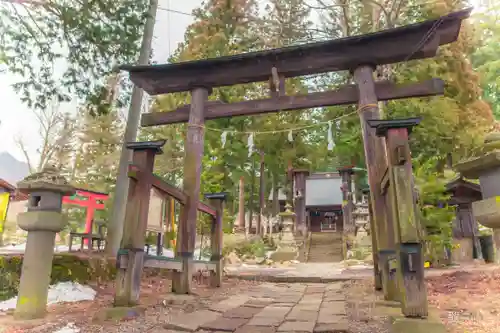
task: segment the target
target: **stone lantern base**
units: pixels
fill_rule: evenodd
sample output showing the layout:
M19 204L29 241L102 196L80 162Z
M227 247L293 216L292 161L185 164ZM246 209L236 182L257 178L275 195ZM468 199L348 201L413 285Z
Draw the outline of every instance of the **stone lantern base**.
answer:
M298 249L280 249L272 254L271 254L270 258L271 260L276 262L289 261L295 260L299 257Z
M295 239L293 232L294 219L295 215L291 210L291 207L288 203L286 206L286 211L280 214L282 220L283 228L281 240L278 246L277 251L273 253L270 257L271 260L276 261L287 261L296 260L299 255L299 250L297 245Z

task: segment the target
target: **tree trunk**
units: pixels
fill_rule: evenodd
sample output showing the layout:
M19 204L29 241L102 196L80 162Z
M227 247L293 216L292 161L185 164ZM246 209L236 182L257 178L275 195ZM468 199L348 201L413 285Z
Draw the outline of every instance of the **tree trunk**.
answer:
M252 162L251 181L251 185L249 199L249 229L251 232L253 225L253 220L254 202L255 182L256 175L255 160L253 157Z
M259 212L257 226L257 234L261 235L262 231L262 217L264 213L265 205L265 188L264 167L264 154L265 153L261 152L260 157L261 157L260 162L259 193Z
M278 215L280 211L279 194L279 189L276 175L274 173L272 176L273 191L272 196L272 216L274 216Z
M128 169L131 158L131 151L125 147L127 143L136 141L139 126L142 107L143 95L143 90L137 87L133 87L132 96L123 142L116 184L115 194L112 211L112 216L108 227L106 243L106 252L111 255L116 256L120 247L120 243L122 239L125 216L125 209L127 202L127 197L129 184ZM139 60L139 64L144 65L148 65L152 48L153 33L158 5L158 0L150 0L149 10L144 30Z
M244 193L245 195L244 186L244 179L243 175L240 179L239 184L239 213L238 217L239 221L238 223L240 228L245 228L245 232L247 232L247 230L245 220L245 209L244 204L245 198Z

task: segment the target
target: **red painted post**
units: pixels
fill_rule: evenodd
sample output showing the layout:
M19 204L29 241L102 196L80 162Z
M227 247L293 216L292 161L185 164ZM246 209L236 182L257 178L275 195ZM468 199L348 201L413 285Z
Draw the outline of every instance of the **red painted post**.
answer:
M86 209L85 233L91 232L92 222L95 214L95 210L102 210L105 208L104 204L98 203L97 200L101 200L106 201L109 197L109 195L105 193L97 193L81 189L77 189L76 195L87 198L87 200L82 200L78 198L73 199L69 196L65 196L63 199L63 203L66 204L75 205ZM84 239L84 244L88 246L88 239Z

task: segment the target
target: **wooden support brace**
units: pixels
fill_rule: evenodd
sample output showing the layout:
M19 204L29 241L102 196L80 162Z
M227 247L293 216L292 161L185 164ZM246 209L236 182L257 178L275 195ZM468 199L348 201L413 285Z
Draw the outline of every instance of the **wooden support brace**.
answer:
M385 136L390 164L390 190L392 198L395 226L394 231L396 242L397 275L403 314L408 317L428 317L428 307L426 287L424 277L424 256L420 222L417 218L415 210L415 201L412 183L413 176L412 172L411 155L408 140L409 133L413 127L419 124L420 118L412 118L396 120L373 121L369 124L376 129L377 136Z
M144 255L143 262L143 266L149 268L157 268L164 269L172 271L182 271L182 263L180 260L172 258L158 256ZM130 255L129 250L120 250L118 256L119 260L117 260L117 269L125 269L128 265L130 259Z
M166 257L159 256L143 255L143 267L148 268L157 268L179 273L183 271L183 264L182 259L178 259ZM210 271L212 275L215 273L220 263L211 261L210 262L202 261L193 261L192 265L193 267L193 271ZM117 269L127 269L131 257L131 253L127 250L121 250L119 254L119 259L117 262Z
M141 170L138 166L134 165L130 165L128 174L130 178L137 180L146 181L150 182L152 186L167 196L170 196L174 198L182 204L185 204L187 200L187 195L180 189L174 186L169 184L162 179L156 175L145 172ZM215 216L215 208L214 208L203 202L198 202L198 210L205 213L210 215Z
M223 226L224 204L228 193L213 193L211 194L206 194L205 197L210 200L211 204L215 207L216 213L214 217L211 232L211 262L215 264L215 270L212 270L210 276L210 285L213 287L221 287L223 274L223 259L222 255L223 239Z
M216 216L216 208L214 207L212 207L207 204L203 202L199 202L198 206L198 210L211 216L214 217Z
M151 186L155 188L161 192L165 195L170 196L174 198L182 204L185 204L187 200L187 195L180 189L174 186L169 184L162 179L156 175L146 172L136 165L132 163L129 168L128 176L135 180L146 181L151 183Z
M121 248L127 250L128 256L127 267L118 269L115 287L115 298L114 302L115 306L133 306L139 303L140 282L144 259L144 249L149 207L150 193L152 184L147 178L139 180L132 178L129 187L128 199L126 209L125 221ZM127 148L133 150L133 164L137 166L146 173L151 174L153 171L155 155L163 153L161 148L165 143L164 139L163 141L131 143L127 144Z
M176 250L176 257L182 259L183 265L183 270L179 273L174 273L172 283L172 291L179 294L187 294L191 292L193 261L193 254L195 245L196 233L196 227L199 203L200 185L200 181L204 143L204 132L205 110L209 92L209 89L202 87L192 89L192 101L189 116L188 129L186 137L184 169L184 178L183 182L184 192L187 196L186 203L181 212L181 218L179 222L178 236Z

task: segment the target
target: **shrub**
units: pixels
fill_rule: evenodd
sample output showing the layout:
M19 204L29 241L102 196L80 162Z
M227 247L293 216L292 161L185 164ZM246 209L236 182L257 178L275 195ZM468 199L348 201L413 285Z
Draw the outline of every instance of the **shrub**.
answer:
M240 242L223 247L223 255L226 255L234 251L239 257L264 257L266 252L266 247L263 240L259 238L249 240L244 240Z
M83 284L87 283L91 281L98 282L113 280L116 275L116 265L113 263L101 258L80 258L71 254L56 254L53 260L51 278L51 284L55 284L59 282L71 281ZM8 299L16 295L18 290L22 267L22 256L16 255L14 256L6 256L0 257L0 301Z

